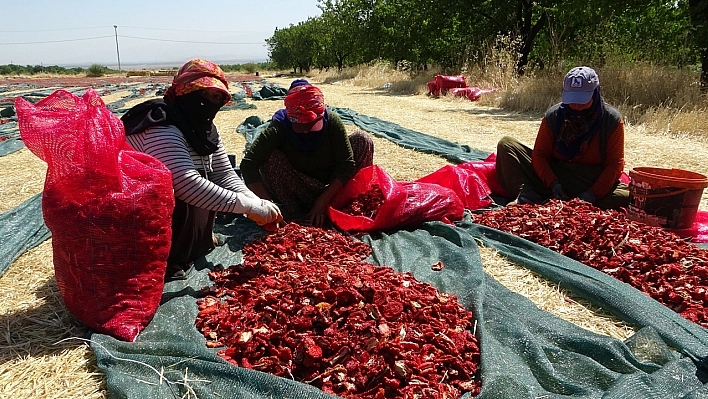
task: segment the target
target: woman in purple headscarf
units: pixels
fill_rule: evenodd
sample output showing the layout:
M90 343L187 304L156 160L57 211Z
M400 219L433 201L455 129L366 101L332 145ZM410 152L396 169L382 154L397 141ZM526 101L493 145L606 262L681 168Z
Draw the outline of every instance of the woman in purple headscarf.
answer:
M327 220L327 205L334 196L358 170L373 164L373 141L364 131L358 131L348 136L342 121L336 113L327 109L322 91L303 78L293 81L284 100L285 108L277 111L268 126L256 139L246 152L240 166L241 172L248 187L261 198L271 199L279 205L285 219L304 219L313 226L321 227Z

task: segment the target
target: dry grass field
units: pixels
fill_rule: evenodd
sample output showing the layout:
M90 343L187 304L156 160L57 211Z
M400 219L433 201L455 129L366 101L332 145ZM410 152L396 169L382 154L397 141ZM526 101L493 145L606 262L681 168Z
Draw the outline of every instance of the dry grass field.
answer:
M108 397L104 375L97 369L92 350L81 339L86 331L64 308L53 275L51 239L20 257L0 279L0 398L52 398L91 399ZM315 74L309 78L321 87L328 105L343 107L401 125L407 128L493 153L498 140L505 135L514 136L532 146L542 112L517 113L495 107L490 100L475 102L457 98L428 98L422 90L412 94L393 94L377 84L363 85L353 77L345 79ZM572 297L560 287L508 262L488 249L482 251L486 271L512 289L528 297L540 307L592 331L618 338L630 337L634 329L589 304ZM645 123L628 123L626 138L626 168L648 166L686 169L708 175L708 146L703 136L675 135ZM46 165L26 149L0 158L0 212L8 211L42 190ZM441 158L404 149L383 139L375 138L374 161L399 181L415 180L449 163ZM236 132L236 127L249 116L256 115L267 121L282 105L282 101L248 101L258 109L221 111L216 121L228 151L241 158L245 142L244 137ZM287 87L292 79L264 77L267 81ZM708 211L708 197L704 195L699 209ZM118 92L104 99L107 103L127 93ZM130 106L143 99L125 104Z

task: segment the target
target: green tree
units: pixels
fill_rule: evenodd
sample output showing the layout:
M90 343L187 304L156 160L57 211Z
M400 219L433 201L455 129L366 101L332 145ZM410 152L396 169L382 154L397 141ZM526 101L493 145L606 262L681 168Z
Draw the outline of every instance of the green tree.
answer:
M322 52L319 64L326 66L335 65L340 72L346 64L360 58L356 55L361 54L361 47L364 40L364 22L359 9L354 2L337 0L326 0L319 6L323 12L321 17L322 23Z
M708 91L708 0L688 0L690 12L690 16L694 31L695 45L700 56L702 71L700 81L702 91Z

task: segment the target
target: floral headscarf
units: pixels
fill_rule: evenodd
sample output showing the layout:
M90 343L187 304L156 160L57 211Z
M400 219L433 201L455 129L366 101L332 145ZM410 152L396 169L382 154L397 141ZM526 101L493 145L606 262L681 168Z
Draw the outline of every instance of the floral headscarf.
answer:
M223 92L226 96L225 103L231 100L231 95L228 89L228 84L222 69L216 64L210 61L202 59L192 59L183 65L173 79L172 85L166 90L165 97L169 100L174 101L174 97L181 96L200 90L209 88L213 88Z
M307 84L303 84L291 88L284 100L286 111L290 122L295 123L306 124L314 122L322 118L326 108L322 91L317 87Z

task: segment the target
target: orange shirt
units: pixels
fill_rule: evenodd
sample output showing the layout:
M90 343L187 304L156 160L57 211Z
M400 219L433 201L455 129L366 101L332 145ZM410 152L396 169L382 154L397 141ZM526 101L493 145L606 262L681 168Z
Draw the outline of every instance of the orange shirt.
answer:
M599 199L607 195L618 180L624 168L624 123L622 119L607 140L606 158L604 162L604 168L601 174L589 190ZM542 120L532 153L532 164L536 172L547 187L558 179L548 163L552 158L564 160L555 150L555 135L549 127L544 116ZM598 134L590 142L586 151L575 158L570 162L592 165L603 165L602 155L599 148Z

